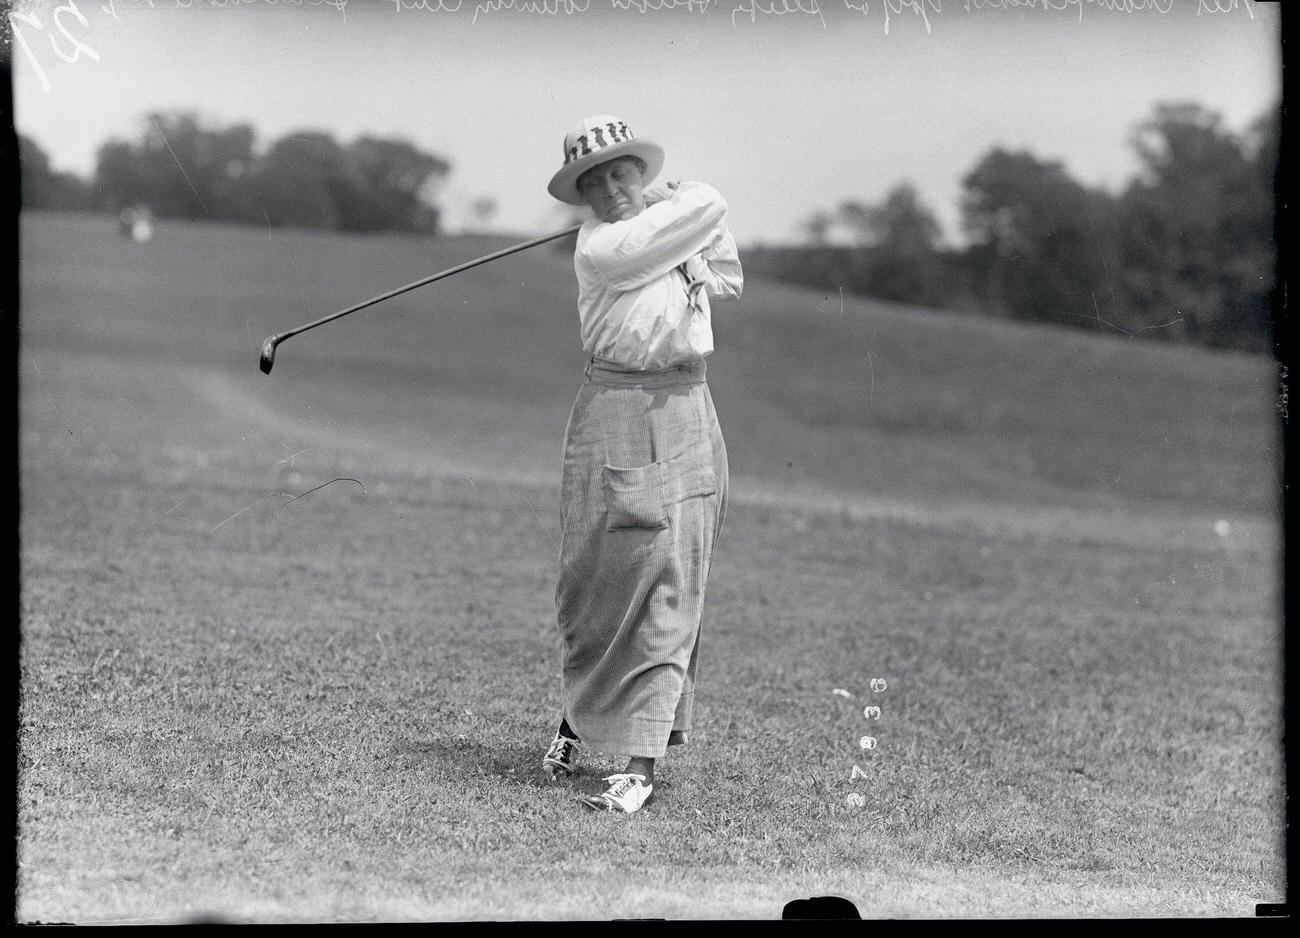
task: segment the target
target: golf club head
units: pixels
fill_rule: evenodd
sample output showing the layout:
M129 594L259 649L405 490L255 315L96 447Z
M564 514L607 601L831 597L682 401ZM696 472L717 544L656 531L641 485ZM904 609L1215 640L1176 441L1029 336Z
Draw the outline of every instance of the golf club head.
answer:
M265 374L269 374L273 366L276 346L279 340L279 336L270 336L264 342L262 346L260 360L260 369Z

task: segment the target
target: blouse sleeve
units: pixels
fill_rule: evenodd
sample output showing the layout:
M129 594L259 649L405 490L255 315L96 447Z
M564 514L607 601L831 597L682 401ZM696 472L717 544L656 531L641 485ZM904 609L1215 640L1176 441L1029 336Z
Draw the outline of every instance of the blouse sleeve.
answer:
M660 277L705 249L718 235L728 207L721 195L706 183L683 183L670 197L647 207L632 219L598 225L579 250L593 269L618 290L634 289Z
M735 241L728 228L724 224L715 238L701 253L691 258L687 263L687 272L691 280L703 282L710 297L722 299L735 299L740 297L743 289L743 274Z

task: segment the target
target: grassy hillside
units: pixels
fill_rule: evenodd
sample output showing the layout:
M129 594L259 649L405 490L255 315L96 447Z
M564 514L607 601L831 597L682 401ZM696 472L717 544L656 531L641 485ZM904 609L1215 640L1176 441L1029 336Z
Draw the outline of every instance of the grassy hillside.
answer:
M792 491L829 489L854 495L1130 508L1151 504L1178 510L1272 515L1276 509L1276 369L1265 359L896 307L752 280L742 302L717 305L711 380L737 473ZM316 418L422 450L500 453L501 438L511 442L506 468L549 476L583 362L577 339L574 285L569 258L549 245L502 260L387 302L285 343L270 378L249 370L262 338L501 246L502 239L426 240L394 236L369 239L213 225L168 225L156 241L142 247L111 237L108 220L40 216L25 232L25 281L40 315L23 322L29 347L71 354L96 349L153 370L192 366L236 381L238 391L300 420L306 400L317 401ZM410 438L414 427L427 430L426 441ZM430 407L444 395L460 405Z
M560 438L581 373L570 261L544 246L287 341L270 377L256 370L261 338L499 246L500 241L371 239L171 223L144 247L119 241L108 219L36 215L23 218L20 448L23 642L19 798L19 918L86 921L183 917L203 912L266 919L776 917L789 898L840 893L871 916L1250 914L1255 902L1281 901L1283 890L1279 577L1272 366L1264 360L968 320L752 283L740 304L718 308L710 380L730 449L736 492L710 588L694 744L664 762L660 803L628 821L582 814L574 799L617 765L593 753L572 787L547 788L535 772L558 698L553 599Z

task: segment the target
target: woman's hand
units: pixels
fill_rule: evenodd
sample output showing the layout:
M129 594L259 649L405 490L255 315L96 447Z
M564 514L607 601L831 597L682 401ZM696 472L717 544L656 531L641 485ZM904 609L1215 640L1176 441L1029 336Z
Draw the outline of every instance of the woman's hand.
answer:
M647 207L670 198L675 191L679 187L680 183L676 181L670 181L663 184L654 186L645 190L643 194L644 203Z

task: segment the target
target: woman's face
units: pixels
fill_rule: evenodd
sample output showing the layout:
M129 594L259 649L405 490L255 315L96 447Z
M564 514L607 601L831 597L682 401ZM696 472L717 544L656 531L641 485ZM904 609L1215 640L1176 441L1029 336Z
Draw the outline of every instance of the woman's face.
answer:
M641 167L635 159L628 157L621 157L598 165L580 176L577 182L578 191L592 208L597 218L605 222L625 220L636 216L645 208Z

